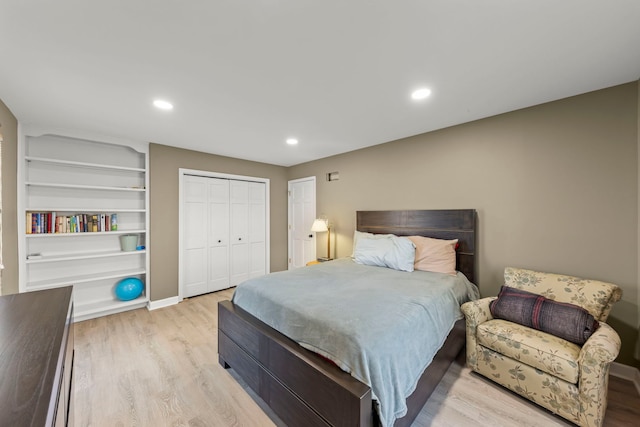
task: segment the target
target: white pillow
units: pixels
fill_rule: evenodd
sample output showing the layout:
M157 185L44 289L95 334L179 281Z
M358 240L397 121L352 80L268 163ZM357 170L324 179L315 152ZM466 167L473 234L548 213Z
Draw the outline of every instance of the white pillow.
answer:
M361 232L356 230L354 233L353 244L353 248L351 257L354 258L355 256L355 250L357 243L360 238L379 239L383 239L388 237L393 235L389 234L376 234L365 232Z
M378 266L391 268L397 270L411 272L414 270L415 246L408 238L391 235L375 235L375 237L371 237L364 235L360 235L356 242L354 252L354 258L355 262L360 264Z

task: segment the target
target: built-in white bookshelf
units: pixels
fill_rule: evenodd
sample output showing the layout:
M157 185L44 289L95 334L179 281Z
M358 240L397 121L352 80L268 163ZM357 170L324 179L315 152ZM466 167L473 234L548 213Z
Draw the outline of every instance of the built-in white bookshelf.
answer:
M18 215L20 270L20 292L26 292L70 285L74 286L74 316L77 321L146 306L149 300L148 171L148 144L53 129L33 128L21 128L19 138L19 184ZM126 277L138 277L145 283L145 292L133 301L121 301L116 298L114 290L117 283ZM125 235L137 237L136 251L123 251L120 238Z

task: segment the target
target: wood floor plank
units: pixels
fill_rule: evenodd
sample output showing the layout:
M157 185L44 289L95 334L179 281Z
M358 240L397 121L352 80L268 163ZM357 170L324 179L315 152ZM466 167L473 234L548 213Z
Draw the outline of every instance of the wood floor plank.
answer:
M232 289L184 300L180 304L152 311L141 309L81 322L75 324L75 426L89 427L96 426L140 427L157 426L227 427L284 426L281 420L230 370L225 370L217 363L217 302L231 298L233 293ZM414 423L412 427L461 427L470 426L565 427L571 424L480 376L470 373L462 357L453 363ZM611 376L609 391L609 405L605 420L605 427L637 426L640 419L640 396L632 383Z

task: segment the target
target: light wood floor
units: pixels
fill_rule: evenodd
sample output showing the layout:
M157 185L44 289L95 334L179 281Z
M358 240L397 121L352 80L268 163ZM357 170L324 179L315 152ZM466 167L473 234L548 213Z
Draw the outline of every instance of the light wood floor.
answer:
M279 426L283 425L252 392L238 383L232 370L226 371L217 363L217 302L231 297L232 289L186 300L178 305L152 311L141 309L77 323L75 327L75 427L102 426L185 426L204 427ZM454 426L568 426L572 425L469 371L461 360L454 362L412 426ZM611 377L606 426L638 426L640 418L640 396L630 382Z

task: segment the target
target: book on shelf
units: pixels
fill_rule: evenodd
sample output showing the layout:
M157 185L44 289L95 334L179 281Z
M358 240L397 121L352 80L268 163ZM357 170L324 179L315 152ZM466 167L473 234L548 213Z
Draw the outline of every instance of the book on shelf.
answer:
M25 218L25 234L34 234L77 233L118 231L117 218L117 214L99 213L80 213L73 215L62 215L56 212L41 212L27 211Z

